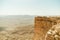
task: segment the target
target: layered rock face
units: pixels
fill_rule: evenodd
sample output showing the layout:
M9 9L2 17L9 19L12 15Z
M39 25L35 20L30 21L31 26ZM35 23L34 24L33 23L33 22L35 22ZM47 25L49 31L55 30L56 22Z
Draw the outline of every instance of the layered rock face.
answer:
M60 23L58 24L51 27L53 28L49 29L50 30L46 33L45 40L49 40L47 39L52 40L60 40Z
M49 32L49 29L51 29L53 25L57 25L55 24L60 23L60 17L43 17L37 16L39 17L35 17L35 22L34 27L35 25L34 30L34 36L33 40L45 40L45 37L48 30Z

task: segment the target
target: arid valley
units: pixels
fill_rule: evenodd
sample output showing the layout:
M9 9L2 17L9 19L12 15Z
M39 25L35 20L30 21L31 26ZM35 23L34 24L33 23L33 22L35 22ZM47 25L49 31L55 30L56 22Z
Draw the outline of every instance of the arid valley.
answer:
M29 16L25 15L27 16L1 16L0 19L0 40L32 40L34 31L33 32L34 28L34 16Z

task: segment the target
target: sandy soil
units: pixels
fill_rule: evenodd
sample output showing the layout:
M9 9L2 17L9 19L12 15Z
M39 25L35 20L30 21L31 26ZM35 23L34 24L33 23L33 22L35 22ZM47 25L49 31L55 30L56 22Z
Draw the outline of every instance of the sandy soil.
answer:
M33 29L34 29L32 25L28 25L28 26L21 27L17 27L13 30L5 30L0 32L0 40L32 40L33 38L33 32L34 34Z

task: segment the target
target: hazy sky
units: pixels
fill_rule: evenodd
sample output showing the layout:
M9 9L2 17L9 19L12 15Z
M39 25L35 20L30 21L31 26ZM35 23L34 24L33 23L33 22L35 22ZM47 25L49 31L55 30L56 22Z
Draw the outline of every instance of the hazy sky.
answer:
M0 15L60 15L59 12L60 14L60 0L0 0Z

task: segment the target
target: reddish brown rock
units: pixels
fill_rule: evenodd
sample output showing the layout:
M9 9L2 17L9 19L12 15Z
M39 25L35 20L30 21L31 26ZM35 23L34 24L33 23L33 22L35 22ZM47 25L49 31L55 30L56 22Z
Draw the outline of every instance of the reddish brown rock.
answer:
M35 22L34 27L35 25L34 30L34 36L33 40L44 40L46 34L49 29L54 25L55 25L60 22L60 21L57 20L60 20L60 17L41 17L37 16L39 17L35 17Z

